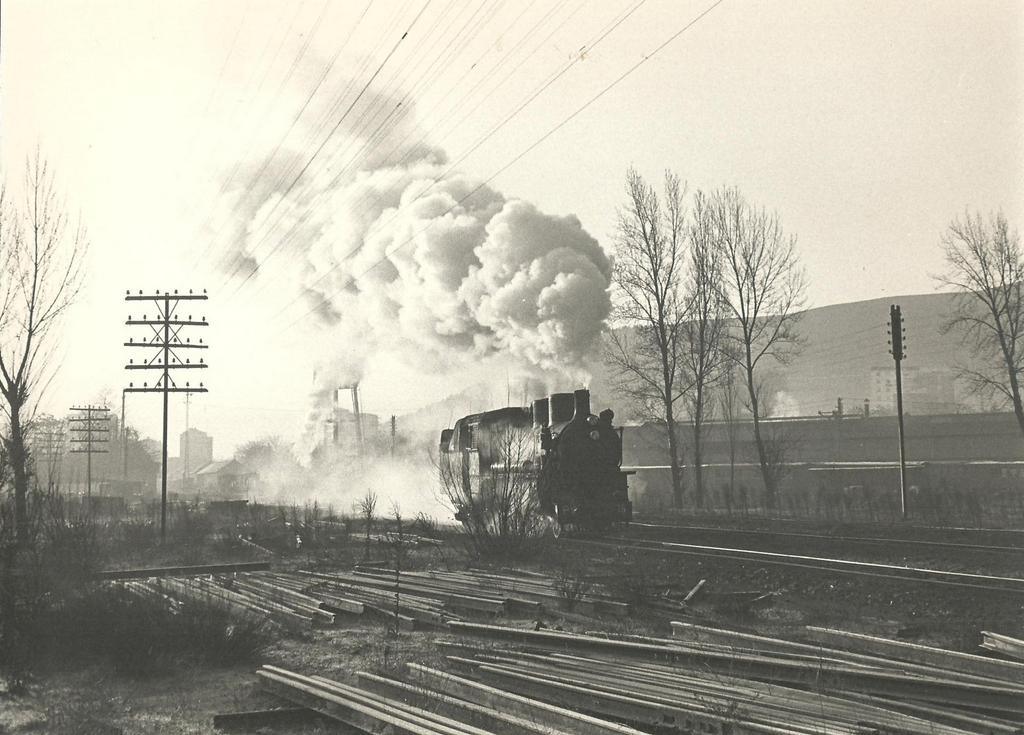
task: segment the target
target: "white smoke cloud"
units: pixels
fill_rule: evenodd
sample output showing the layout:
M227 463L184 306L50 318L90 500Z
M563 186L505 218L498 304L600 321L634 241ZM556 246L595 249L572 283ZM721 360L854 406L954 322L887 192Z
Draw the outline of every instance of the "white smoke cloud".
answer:
M372 356L388 352L427 372L441 374L484 361L494 361L503 375L535 376L551 384L588 379L583 364L595 346L610 310L611 259L575 216L546 215L529 202L505 196L465 174L448 172L446 153L424 143L413 122L412 105L405 104L406 115L364 153L310 169L309 180L287 192L285 186L302 157L287 152L256 185L232 191L229 220L232 243L228 267L244 275L258 270L271 244L283 239L282 253L274 259L275 278L282 278L282 264L295 268L300 293L322 329L307 428L314 442L330 410L334 389L360 381ZM386 162L378 152L392 150L397 143L403 156L401 164ZM345 131L358 149L368 140L354 127ZM338 182L335 177L345 170L353 170Z
M445 167L442 157L429 155L411 165L360 171L350 183L302 201L286 199L276 204L286 221L297 222L306 215L298 240L302 293L321 321L324 338L317 362L311 426L325 418L334 388L360 381L368 359L381 351L397 353L426 371L443 372L477 361L497 358L514 374L583 377L585 358L592 353L610 310L611 261L606 253L574 216L549 216L522 199L510 199L460 173L441 180Z

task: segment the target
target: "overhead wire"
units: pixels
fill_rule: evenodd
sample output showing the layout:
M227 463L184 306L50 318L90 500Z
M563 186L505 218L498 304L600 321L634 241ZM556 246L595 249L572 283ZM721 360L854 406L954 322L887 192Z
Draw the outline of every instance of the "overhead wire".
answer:
M471 34L471 25L474 21L485 22L477 17L487 5L491 4L491 16L504 0L484 0L458 31L448 42L434 60L422 67L419 75L399 101L393 105L383 120L378 123L376 128L367 135L361 135L366 129L366 125L357 128L353 136L335 151L335 156L339 155L347 159L325 189L330 190L350 171L352 166L361 159L363 153L387 136L389 132L387 125L412 96L414 91L424 78L430 77L436 67L447 62L463 37ZM277 242L260 262L257 267L252 269L227 297L232 298L284 245L289 243L289 239L281 238ZM386 109L382 105L374 107L368 107L356 122L357 126L371 114L374 118L371 123ZM404 78L395 82L380 94L386 100L391 99L392 89L399 89L403 86ZM289 232L293 231L306 222L311 215L307 209ZM347 155L360 138L364 138L362 145L352 155Z
M410 206L424 197L441 181L455 171L458 165L488 140L495 135L541 94L583 59L583 54L577 54L571 61L548 77L536 88L518 103L513 111L507 115L474 143L470 150L466 151L461 155L425 189L404 205ZM583 47L591 50L595 47L645 4L647 0L639 0L615 17L590 40ZM321 281L361 248L357 247L343 256L340 262L318 279L317 284ZM256 267L250 271L250 278L261 267L262 263L257 263ZM389 222L399 215L400 210L396 210L392 215ZM295 299L284 308L289 307L299 299Z
M254 183L262 177L272 161L277 155L316 93L342 53L372 4L373 0L368 0L362 12L344 40L326 66L318 80L293 118L291 123L272 151L264 158L260 167L249 182ZM330 5L330 0L325 0L317 17L304 42L295 56L289 69L278 85L274 95L278 99L285 86L305 57ZM198 263L204 261L218 243L222 227L208 241L200 257L194 262L193 271ZM228 189L223 185L207 220L208 224L214 214L216 203Z
M214 100L218 98L218 93L230 61L234 54L243 27L245 26L252 0L248 0L243 10L241 19L234 33L223 62L220 67L217 77L200 117L200 121L204 120L209 113ZM199 122L194 130L186 149L184 160L190 159L193 154L197 140L203 127Z
M726 0L715 0L697 15L669 36L650 52L641 56L640 60L633 64L594 95L494 172L476 187L453 203L441 216L449 214L499 176L517 163L599 100L682 35L698 23ZM357 281L388 260L393 255L413 241L421 234L434 226L440 217L435 217L425 226L409 236L360 273L350 277L352 281ZM295 320L287 324L279 333L289 330L320 308L321 304L317 304ZM323 294L317 294L321 300L326 300L327 296ZM340 263L330 270L336 270ZM276 318L281 312L271 317Z
M307 0L303 0L298 3L284 32L280 37L276 50L266 65L253 93L249 95L240 94L236 100L233 113L229 117L230 121L238 118L238 111L247 97L253 100L258 100L268 78L287 39ZM240 144L238 151L233 157L235 161L230 173L222 182L204 221L196 225L195 232L197 236L209 227L216 212L216 205L233 183L241 167L243 158L240 154L244 151L247 143L245 136L235 134L231 137ZM298 55L304 54L309 42L322 20L323 12L329 4L329 0L325 0L321 13L307 37L307 41ZM197 266L208 254L210 246L208 242L200 257L193 260L190 278ZM251 122L261 118L256 114L251 114L246 118L250 123L246 128L249 136L254 135L256 127ZM248 82L243 86L247 89L251 86L260 68L260 64L254 63ZM269 36L260 57L265 56L273 40L273 36ZM226 129L221 131L221 142L228 133Z
M291 192L333 136L345 121L355 106L368 90L414 27L433 0L427 0L413 19L406 30L395 42L387 54L353 100L331 128L329 133L317 147L275 202L271 211L267 216L271 216L278 206ZM229 277L238 272L239 264L244 261L239 260Z
M526 55L499 80L455 125L449 128L449 132L460 124L502 86L516 70L554 35L567 22L580 11L586 0L581 0L572 11L557 24L553 26L547 36L536 44L530 54ZM385 156L381 165L400 166L406 165L410 158L433 132L428 130L421 133L420 137L411 145L406 148L406 153L398 161L393 161L392 156L398 151L402 149L412 132L408 132ZM532 37L538 27L549 19L559 6L552 6L520 40L495 66L499 67L517 51L528 37ZM487 77L483 77L452 107L442 122L447 121L476 91ZM460 77L449 89L445 96L438 100L430 112L425 113L426 117L441 104L464 77ZM372 195L368 194L360 198L353 206L360 207L368 203ZM311 285L318 285L330 272L327 272ZM353 253L349 253L341 259L345 260ZM476 66L476 61L469 70Z

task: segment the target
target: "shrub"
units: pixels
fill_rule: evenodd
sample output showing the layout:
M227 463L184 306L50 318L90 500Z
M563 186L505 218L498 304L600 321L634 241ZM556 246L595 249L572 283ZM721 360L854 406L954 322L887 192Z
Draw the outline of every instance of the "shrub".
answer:
M194 663L228 666L253 660L271 641L268 621L258 616L242 617L214 602L190 602L173 608L162 598L136 597L119 587L103 586L94 588L56 608L50 609L41 622L39 633L49 640L51 658L63 663L71 663L107 660L118 673L136 676L152 675L168 670L177 664Z

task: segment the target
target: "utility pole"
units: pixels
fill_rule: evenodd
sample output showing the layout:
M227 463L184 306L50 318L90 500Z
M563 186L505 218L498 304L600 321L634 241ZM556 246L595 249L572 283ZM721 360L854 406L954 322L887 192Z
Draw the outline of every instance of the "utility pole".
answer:
M96 448L95 444L109 445L109 407L86 406L74 406L69 410L78 412L78 415L69 417L68 422L72 445L85 445L71 449L71 453L83 453L87 455L87 504L91 513L92 454L108 454L108 448Z
M395 415L391 415L390 420L390 453L393 458L395 453L397 432L397 420Z
M893 357L895 365L895 374L899 444L900 480L900 497L901 515L904 521L907 517L907 486L902 385L901 363L905 356L905 333L900 305L890 305L890 352Z
M128 469L127 428L125 423L126 397L126 391L122 389L121 414L120 429L121 433L122 469L122 479L127 481Z
M161 393L163 398L161 473L161 542L166 540L168 424L169 393L207 393L201 381L198 387L192 387L188 381L181 387L172 378L172 370L204 369L208 367L202 357L196 363L189 358L182 359L178 353L189 349L208 349L201 339L194 343L188 338L183 338L182 333L187 327L204 327L209 325L204 315L194 320L192 313L180 318L177 310L182 303L207 300L206 292L195 294L190 290L187 294L180 294L176 290L171 293L166 291L149 294L126 292L125 301L153 302L156 312L154 319L145 313L140 320L129 315L126 325L146 327L151 333L138 343L132 338L123 344L127 347L142 348L147 354L145 360L137 363L132 358L125 367L129 370L160 370L160 376L151 388L146 380L140 388L131 383L125 392Z
M185 393L185 442L182 460L182 493L186 488L186 482L189 475L190 440L189 431L190 427L189 420L190 393Z
M47 491L52 492L57 484L55 480L59 475L59 466L64 449L65 433L63 423L55 420L45 422L44 427L34 432L35 439L33 452L37 458L36 465L37 484L41 473L39 466L41 462L45 463L47 478Z

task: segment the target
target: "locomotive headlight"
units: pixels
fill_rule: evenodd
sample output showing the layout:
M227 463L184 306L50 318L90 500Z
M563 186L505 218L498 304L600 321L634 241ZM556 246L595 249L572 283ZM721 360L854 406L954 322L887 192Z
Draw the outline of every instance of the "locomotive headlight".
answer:
M588 425L592 426L596 426L598 422L598 418L594 415L590 415L589 417L588 415L587 421Z
M592 430L589 434L590 438L595 441L597 441L600 437L600 433L596 430Z

